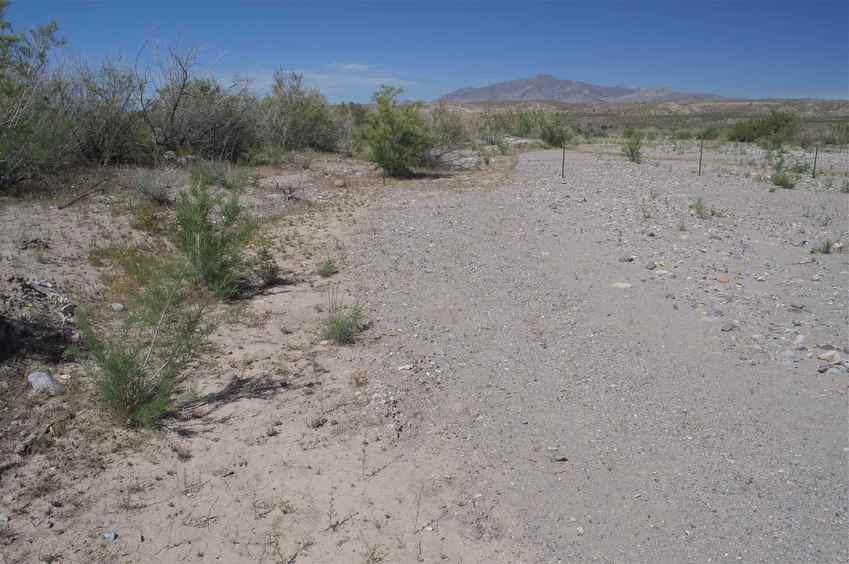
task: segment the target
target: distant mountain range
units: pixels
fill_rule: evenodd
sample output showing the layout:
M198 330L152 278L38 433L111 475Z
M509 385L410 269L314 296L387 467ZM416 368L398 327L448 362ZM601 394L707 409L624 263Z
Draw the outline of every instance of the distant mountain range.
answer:
M715 94L678 92L665 88L634 88L622 86L603 86L572 80L562 80L549 75L540 75L532 78L508 81L477 88L464 88L448 93L439 100L443 102L465 103L478 102L510 102L535 101L573 103L619 103L642 102L682 102L720 100L724 98Z

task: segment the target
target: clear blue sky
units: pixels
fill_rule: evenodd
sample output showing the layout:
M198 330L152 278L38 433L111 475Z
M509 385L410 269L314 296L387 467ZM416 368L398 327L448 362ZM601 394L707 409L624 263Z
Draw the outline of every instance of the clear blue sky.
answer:
M113 55L147 66L157 46L199 47L204 71L226 79L236 76L251 79L258 89L266 87L275 68L300 71L333 101L366 101L381 82L404 86L406 98L433 99L453 89L542 74L606 85L660 86L739 97L817 97L849 99L849 0L620 2L594 0L576 2L508 1L377 1L217 0L13 0L8 17L18 31L55 19L60 26L60 35L68 41L64 56L94 60Z

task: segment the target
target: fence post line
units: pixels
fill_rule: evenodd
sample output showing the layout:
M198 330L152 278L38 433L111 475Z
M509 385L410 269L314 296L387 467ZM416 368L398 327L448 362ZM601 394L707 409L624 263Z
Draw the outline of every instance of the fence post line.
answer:
M699 159L698 172L698 176L701 176L702 166L703 151L704 139L700 139L700 150Z
M565 143L564 141L562 148L562 156L561 175L561 179L565 179Z
M816 177L816 170L818 154L818 146L816 146L815 149L815 155L813 165L812 178L815 179Z

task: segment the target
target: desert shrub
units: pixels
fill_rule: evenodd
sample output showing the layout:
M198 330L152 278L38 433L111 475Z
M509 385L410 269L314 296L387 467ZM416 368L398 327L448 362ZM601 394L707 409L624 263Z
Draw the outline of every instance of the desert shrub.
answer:
M175 392L186 364L196 353L202 342L204 334L202 306L187 304L185 292L176 291L177 285L163 286L151 289L156 298L139 303L139 312L130 314L121 331L113 337L108 337L95 331L85 315L81 316L80 328L84 338L88 360L88 371L93 380L99 401L103 407L133 426L155 427L171 408ZM146 309L151 303L156 307Z
M207 287L220 299L233 298L238 292L238 281L240 270L245 265L244 248L256 228L253 222L242 217L242 210L235 195L226 200L212 195L206 185L195 182L189 191L180 193L176 205L176 223L174 235L175 244L187 258L194 278Z
M368 150L370 160L376 163L390 176L409 176L414 166L419 163L432 143L425 122L419 114L419 106L414 104L400 106L396 103L398 95L402 92L400 88L385 86L373 96L377 106L376 111L368 115L363 134Z
M624 156L631 162L639 164L642 158L642 154L641 150L642 146L642 135L638 132L632 132L630 136L626 136L626 138L621 145L621 150Z
M799 119L791 113L773 110L767 116L752 118L738 122L732 126L728 133L729 141L746 142L756 142L770 148L774 148L793 141L799 127Z
M431 112L429 116L429 127L434 151L438 154L442 154L463 147L470 139L469 133L459 113L448 110L445 106L440 104L435 107Z
M182 170L172 167L153 168L135 168L128 171L123 185L147 200L161 206L167 206L172 203L173 195L184 183L184 175Z
M793 189L796 184L795 178L790 174L786 172L776 172L772 177L773 185L787 189Z
M150 160L152 145L138 109L146 85L144 79L131 69L107 62L98 69L93 71L85 65L81 66L70 84L66 105L74 125L73 129L81 156L85 160L102 166L115 162L137 162Z
M271 94L262 101L262 121L264 132L264 142L290 150L309 148L325 151L331 151L335 149L340 136L339 127L334 118L333 112L326 100L317 89L306 88L303 84L303 78L300 74L277 71L274 76L274 83Z
M486 110L482 115L477 118L475 126L479 137L481 141L488 145L498 145L503 142L503 138L507 133L508 129L501 118L500 114Z
M208 159L221 160L236 160L245 155L259 142L258 133L256 100L250 93L246 83L235 83L228 89L212 78L200 78L194 75L194 53L180 54L172 51L167 63L160 71L158 80L152 83L156 90L155 96L142 100L141 113L158 152L173 151L179 154L188 153Z
M338 133L339 137L335 149L350 156L361 154L363 148L363 139L361 133L363 126L365 125L368 112L367 107L361 104L353 103L343 103L335 108L335 120L337 124Z
M572 132L565 119L565 115L558 113L552 113L547 115L541 124L539 136L543 142L551 146L558 147L562 147L568 143L572 137Z
M325 338L326 338L338 344L348 344L353 343L356 337L362 329L362 310L360 306L356 304L352 305L344 305L338 297L334 289L329 292L328 307L328 315L325 328Z
M67 82L57 73L50 70L51 53L62 44L56 37L57 27L54 22L26 33L16 33L5 19L7 1L0 0L0 187L42 174L54 172L78 160L72 122L64 107L63 100L67 90Z
M331 258L327 258L319 265L318 272L319 275L326 278L331 276L337 273L338 269L334 262Z
M675 130L672 135L672 138L676 140L688 140L693 138L692 132L688 130Z
M715 140L719 138L720 133L718 128L713 126L702 129L696 133L695 138L701 140Z
M206 186L219 186L229 190L236 191L252 183L254 178L251 175L250 170L243 166L224 161L194 160L190 169L191 182L194 184L200 184Z

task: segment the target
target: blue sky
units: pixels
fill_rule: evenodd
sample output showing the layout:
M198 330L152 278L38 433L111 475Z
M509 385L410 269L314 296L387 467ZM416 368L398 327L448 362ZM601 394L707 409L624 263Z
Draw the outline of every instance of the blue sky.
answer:
M13 0L8 16L17 31L53 20L60 24L60 35L68 41L64 57L92 60L119 56L142 67L151 64L157 50L170 46L200 49L202 71L224 78L249 78L257 89L266 88L275 69L297 70L334 101L366 101L381 82L403 86L406 98L432 100L453 89L543 74L607 85L660 86L739 97L819 97L849 99L849 1L686 1L631 2L619 1L548 2L528 0L474 2L406 1L190 0Z

